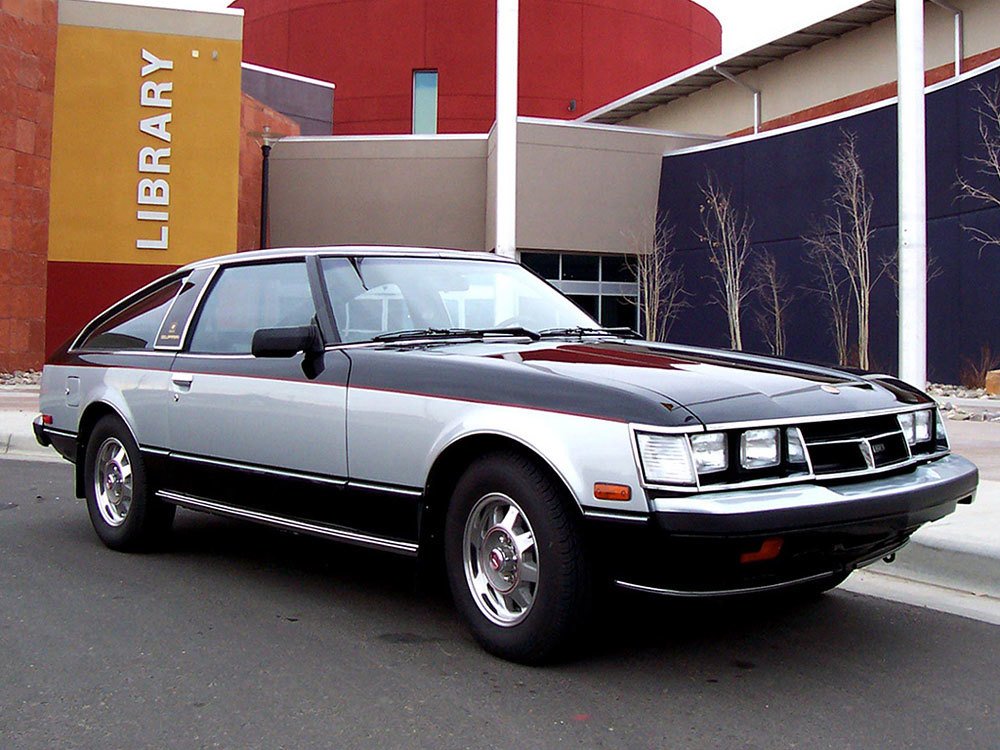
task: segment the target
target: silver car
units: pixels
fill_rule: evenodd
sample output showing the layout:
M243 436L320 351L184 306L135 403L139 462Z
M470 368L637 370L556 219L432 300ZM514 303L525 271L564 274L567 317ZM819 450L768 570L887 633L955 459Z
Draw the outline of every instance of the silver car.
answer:
M978 470L950 452L942 420L927 395L887 376L864 376L759 356L640 341L629 331L604 329L548 284L517 263L486 254L399 248L340 247L252 252L200 261L163 277L101 314L51 357L44 369L36 437L76 464L76 484L98 536L114 550L140 549L158 541L170 527L177 505L404 555L442 559L457 608L478 641L492 653L523 662L542 662L570 649L585 627L593 596L605 584L670 596L716 596L782 589L817 592L836 586L855 569L891 554L923 523L940 518L974 497Z

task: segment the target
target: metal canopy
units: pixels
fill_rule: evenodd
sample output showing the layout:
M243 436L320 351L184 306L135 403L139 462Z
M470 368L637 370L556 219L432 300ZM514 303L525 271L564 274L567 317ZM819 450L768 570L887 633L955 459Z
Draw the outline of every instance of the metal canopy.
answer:
M658 82L580 117L579 121L595 123L614 124L700 90L707 89L727 79L715 68L722 68L725 72L736 76L763 66L891 16L895 13L895 0L869 0L843 12L756 48L727 58L717 57Z

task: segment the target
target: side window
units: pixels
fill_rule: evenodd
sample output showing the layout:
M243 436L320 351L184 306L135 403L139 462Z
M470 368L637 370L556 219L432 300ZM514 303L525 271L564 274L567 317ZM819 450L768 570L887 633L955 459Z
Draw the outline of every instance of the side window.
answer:
M197 353L250 354L253 332L261 328L300 326L308 325L315 315L305 262L290 262L228 267L221 270L209 291L199 313L188 350Z
M321 263L341 342L366 341L379 334L389 331L401 330L416 327L407 303L397 283L388 282L365 288L350 260L343 258L327 258Z
M116 350L129 349L150 350L154 347L156 336L167 310L181 287L181 281L174 281L149 294L121 311L100 322L88 335L79 348L85 349Z

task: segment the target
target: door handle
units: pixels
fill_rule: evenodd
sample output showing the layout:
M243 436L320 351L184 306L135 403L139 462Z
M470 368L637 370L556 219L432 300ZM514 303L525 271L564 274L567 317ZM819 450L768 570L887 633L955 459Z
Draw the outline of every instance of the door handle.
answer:
M184 375L174 374L171 378L173 384L177 390L184 391L190 390L193 380L193 376L189 375Z

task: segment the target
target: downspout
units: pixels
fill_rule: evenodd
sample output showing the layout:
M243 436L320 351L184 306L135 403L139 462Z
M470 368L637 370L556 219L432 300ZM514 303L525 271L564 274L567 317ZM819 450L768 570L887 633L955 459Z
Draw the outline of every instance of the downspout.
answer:
M952 13L954 17L954 76L958 77L961 73L962 62L964 57L964 15L962 10L942 0L929 0L934 4Z
M742 87L748 91L753 95L753 111L754 133L759 133L761 126L761 91L725 70L718 66L713 66L713 71L720 75L724 78Z

